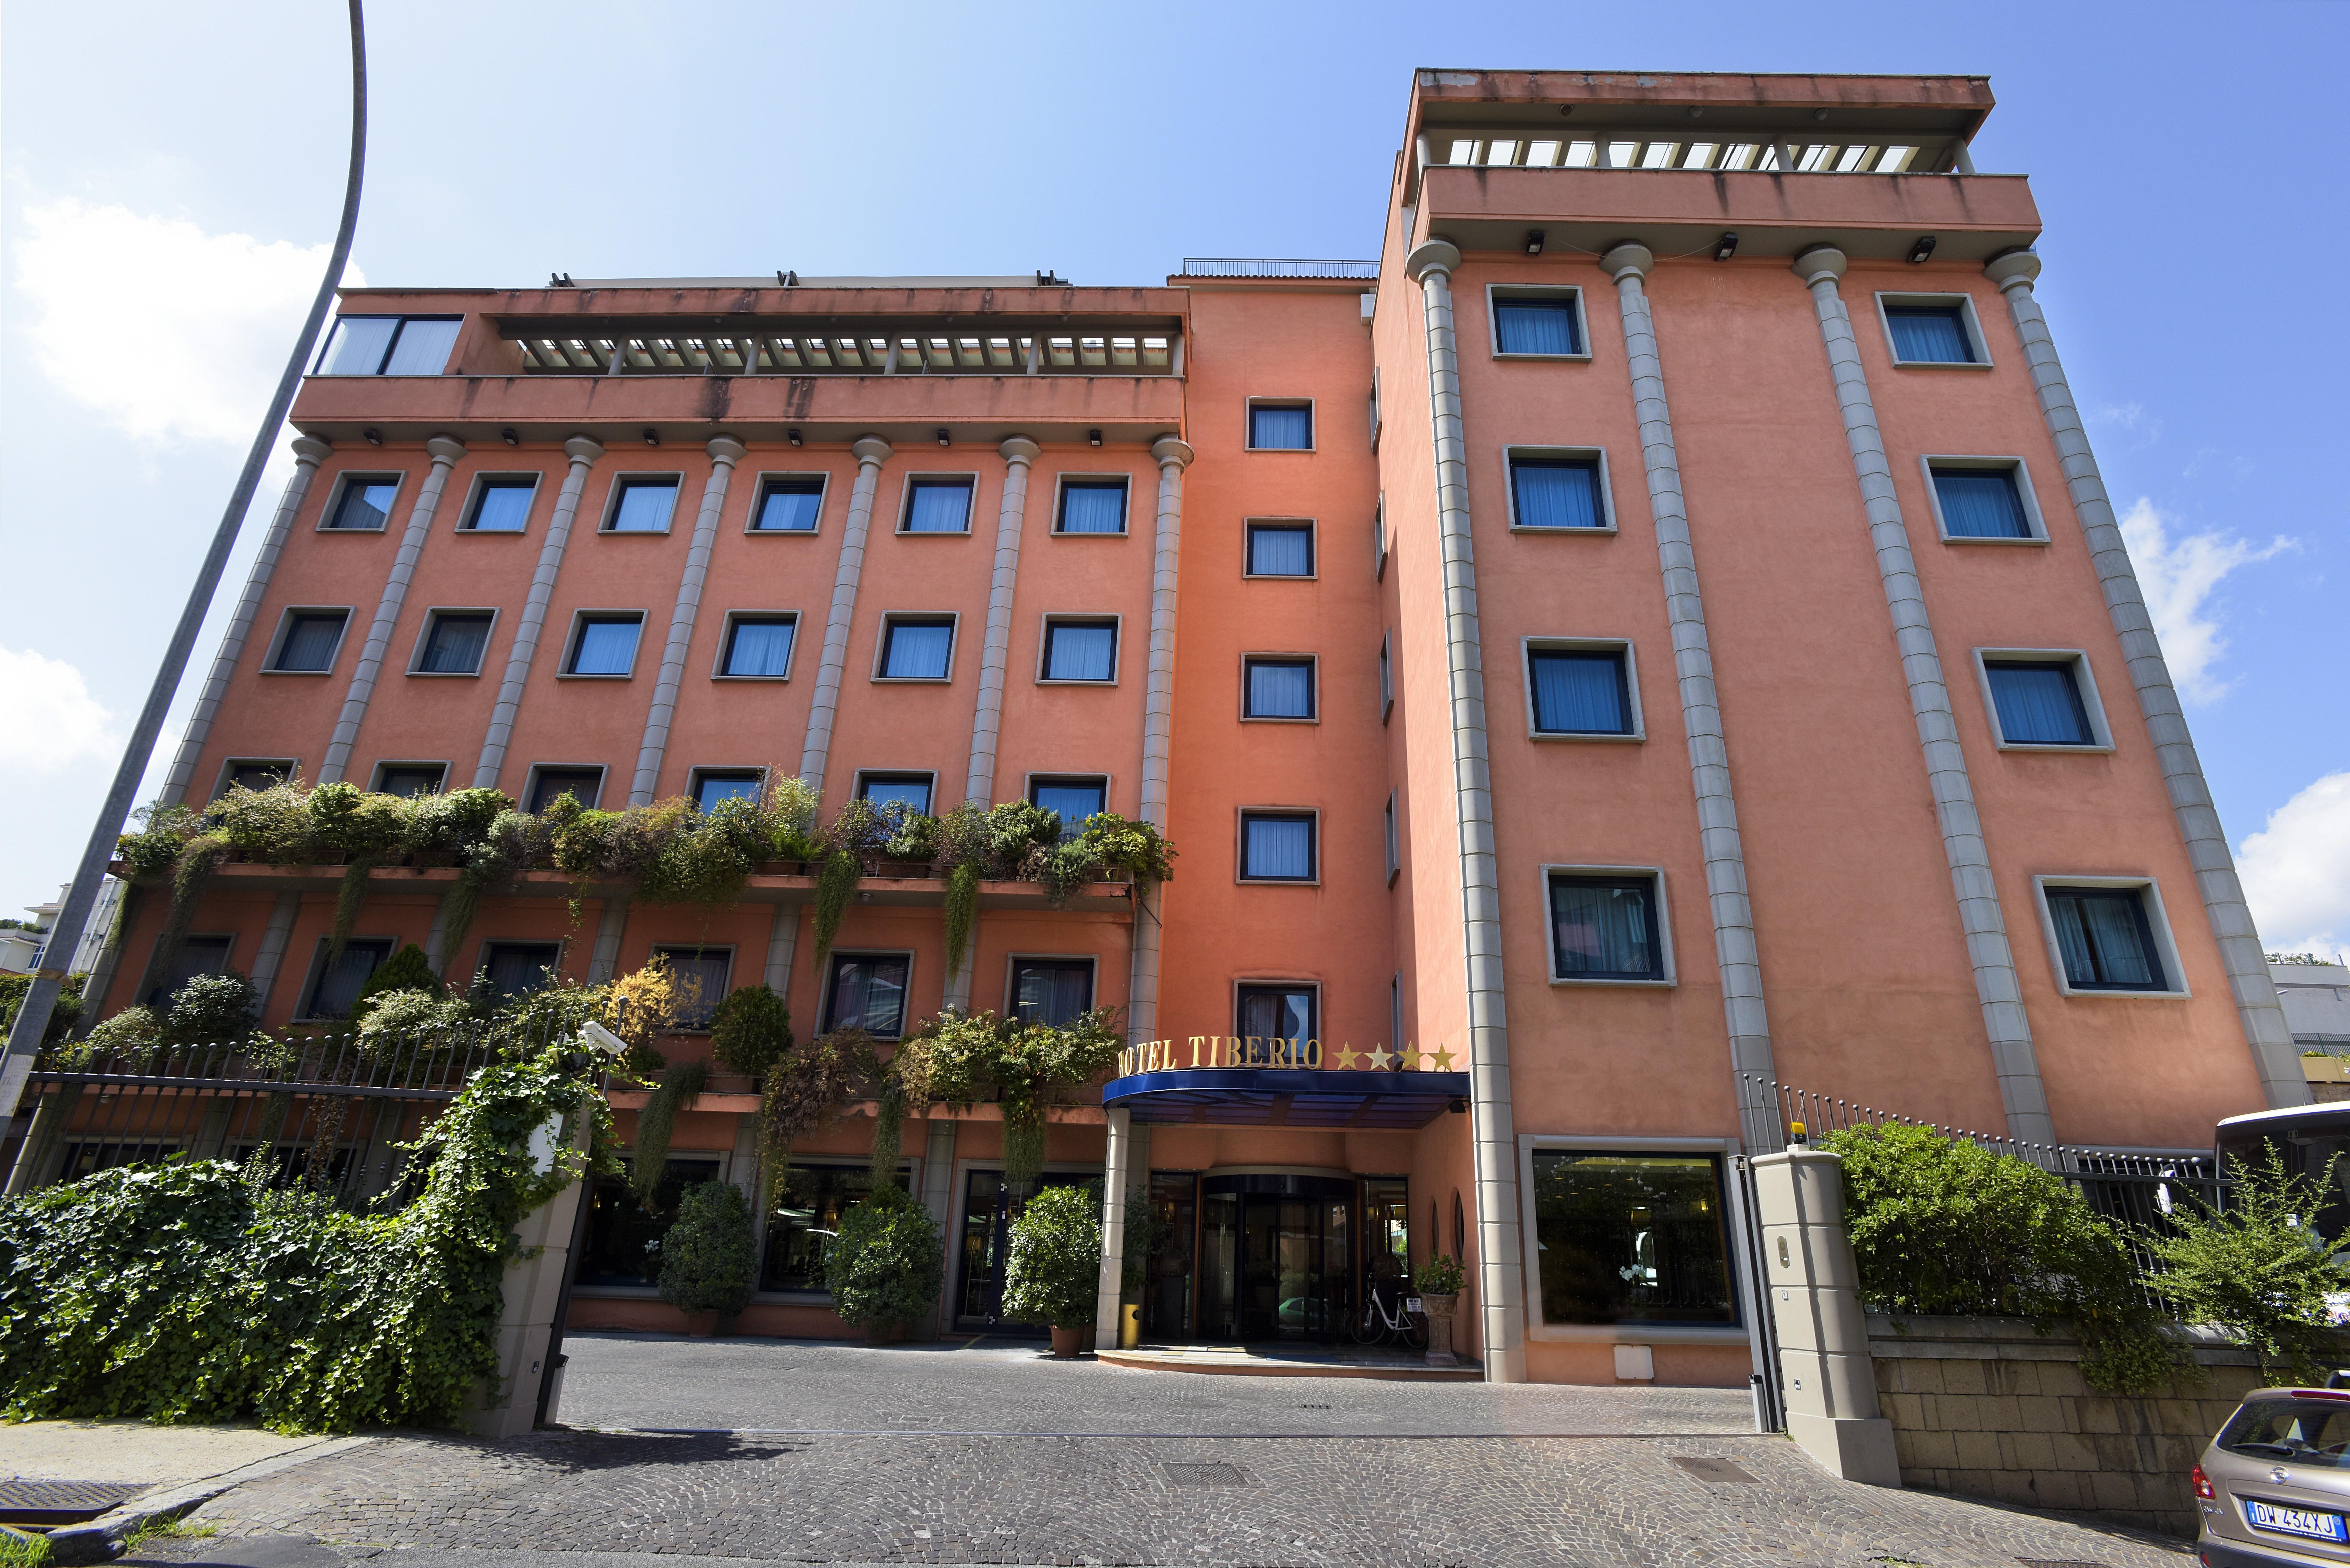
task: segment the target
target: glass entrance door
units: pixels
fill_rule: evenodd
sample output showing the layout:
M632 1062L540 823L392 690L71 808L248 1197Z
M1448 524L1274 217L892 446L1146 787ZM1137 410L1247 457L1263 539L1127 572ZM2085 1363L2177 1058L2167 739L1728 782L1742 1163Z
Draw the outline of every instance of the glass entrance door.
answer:
M1047 1330L1042 1325L1002 1322L1003 1271L1010 1224L1024 1206L1024 1199L1013 1199L1000 1171L971 1170L967 1176L963 1225L954 1301L957 1329L1042 1336ZM1038 1190L1054 1187L1097 1185L1099 1178L1064 1173L1046 1173L1038 1179Z
M1243 1340L1334 1340L1346 1322L1354 1297L1353 1236L1355 1183L1343 1179L1283 1175L1209 1176L1202 1180L1201 1332L1204 1337Z

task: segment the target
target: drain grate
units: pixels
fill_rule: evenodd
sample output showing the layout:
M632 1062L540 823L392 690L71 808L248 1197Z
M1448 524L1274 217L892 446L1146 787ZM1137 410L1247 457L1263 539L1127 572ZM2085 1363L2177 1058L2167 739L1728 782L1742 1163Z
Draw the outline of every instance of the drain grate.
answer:
M1299 1405L1297 1408L1312 1410L1328 1410L1333 1408L1333 1405L1319 1403L1306 1403Z
M1181 1486L1211 1487L1226 1486L1243 1486L1248 1483L1238 1466L1222 1462L1201 1462L1195 1463L1162 1462L1160 1467L1171 1484Z
M1757 1484L1757 1478L1733 1463L1721 1459L1701 1457L1672 1457L1669 1461L1700 1481L1717 1484Z
M2023 1568L2108 1568L2106 1564L2088 1560L2059 1559L2047 1560L2018 1558L2017 1562Z
M44 1526L72 1524L93 1519L147 1490L144 1484L62 1480L11 1480L0 1482L0 1522Z

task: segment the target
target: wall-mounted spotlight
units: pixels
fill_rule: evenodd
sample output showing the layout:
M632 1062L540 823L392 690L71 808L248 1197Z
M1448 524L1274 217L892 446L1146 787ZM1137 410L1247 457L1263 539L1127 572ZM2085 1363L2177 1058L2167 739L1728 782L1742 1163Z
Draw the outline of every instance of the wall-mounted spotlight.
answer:
M951 445L951 433L949 429L941 427L937 429L935 433L937 444L943 448Z
M369 426L362 431L363 437L369 445L380 446L383 444L383 438L380 430Z
M660 439L659 431L652 427L645 427L641 433L644 442L649 446L656 447L660 445Z
M1689 118L1693 120L1701 118L1704 111L1702 106L1691 106L1689 110Z
M1823 122L1827 119L1828 111L1824 108L1814 109L1811 117L1814 122Z
M1936 245L1936 236L1925 235L1918 238L1912 245L1907 254L1906 260L1912 265L1922 264L1930 259Z
M500 430L501 440L507 445L511 447L518 446L520 441L519 434L515 429L509 427Z
M1103 431L1098 429L1089 429L1087 432L1087 440L1090 446L1097 448L1103 446Z
M795 428L787 430L787 439L790 445L795 448L802 446L803 439L801 431Z
M1526 234L1524 244L1527 254L1540 254L1544 249L1544 233L1542 229L1530 229Z
M1564 117L1571 116L1575 107L1572 104L1565 104L1561 106L1559 113Z
M1739 242L1736 232L1725 232L1717 240L1712 257L1718 262L1726 262L1734 256Z

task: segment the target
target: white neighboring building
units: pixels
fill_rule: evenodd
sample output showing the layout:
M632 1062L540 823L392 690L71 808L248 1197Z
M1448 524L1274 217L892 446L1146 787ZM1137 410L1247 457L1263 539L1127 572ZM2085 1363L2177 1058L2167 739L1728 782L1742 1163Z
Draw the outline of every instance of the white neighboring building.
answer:
M42 905L25 907L36 919L39 929L0 929L0 972L26 972L38 966L47 931L52 929L68 885L61 885L58 898ZM97 963L123 892L123 884L110 877L102 879L89 919L67 972L88 973Z
M2304 1051L2318 1050L2340 1054L2350 1053L2350 968L2340 964L2271 963L2270 970L2294 1042Z

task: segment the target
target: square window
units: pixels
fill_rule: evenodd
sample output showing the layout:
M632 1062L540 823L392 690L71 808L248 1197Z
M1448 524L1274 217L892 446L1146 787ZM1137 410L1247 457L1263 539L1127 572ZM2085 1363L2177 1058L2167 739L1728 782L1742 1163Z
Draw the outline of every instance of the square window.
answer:
M729 989L732 955L728 950L696 947L656 947L655 953L668 959L676 993L675 1012L676 1026L681 1032L704 1032L710 1028L711 1019Z
M257 793L285 783L295 774L296 763L290 760L274 760L259 761L237 760L227 763L221 792L239 788Z
M1311 450L1313 446L1312 408L1305 404L1252 404L1249 410L1249 447L1253 450Z
M1604 529L1611 526L1602 502L1598 460L1595 458L1565 457L1524 457L1513 455L1509 462L1513 528Z
M145 1004L152 1008L164 1009L186 984L197 976L219 974L228 971L234 938L219 934L185 937L166 974L149 993Z
M1383 634L1379 649L1378 668L1382 722L1386 722L1393 706L1394 693L1391 655L1392 633Z
M1554 874L1549 877L1555 979L1661 981L1665 977L1654 876L1587 876Z
M388 525L399 486L396 476L353 476L345 480L336 505L324 526L338 531L383 531Z
M1099 778L1041 778L1031 781L1028 799L1033 805L1055 814L1061 822L1061 837L1065 841L1075 836L1087 818L1106 810L1106 780Z
M1548 1324L1662 1324L1729 1326L1736 1322L1722 1217L1726 1205L1719 1155L1535 1149L1530 1158L1542 1323Z
M1093 1005L1094 965L1091 960L1016 960L1013 967L1009 1012L1022 1023L1038 1023L1066 1028Z
M803 1164L795 1158L781 1174L776 1205L769 1221L760 1288L771 1291L824 1292L828 1288L827 1258L844 1216L853 1207L868 1199L875 1188L868 1164ZM907 1174L902 1171L891 1175L890 1184L906 1189Z
M878 805L901 805L916 813L930 814L935 776L928 774L867 773L858 774L858 797Z
M1385 804L1383 835L1386 857L1386 873L1391 882L1399 872L1400 867L1399 829L1397 816L1397 795L1391 791Z
M1886 304L1883 309L1897 363L1980 363L1963 304Z
M2079 687L2074 661L1986 661L1983 665L2002 742L2010 745L2095 746L2097 739Z
M1315 821L1309 813L1243 813L1242 877L1248 880L1311 881L1315 878Z
M948 679L955 625L951 618L892 618L884 627L880 678L894 680L943 680Z
M1064 480L1055 532L1063 534L1120 535L1127 531L1128 483L1123 480Z
M494 617L487 611L434 611L431 618L414 673L474 675L480 671Z
M1312 659L1253 658L1244 660L1244 718L1253 719L1311 720L1315 717L1315 667Z
M964 534L969 532L974 483L967 478L918 479L910 481L905 518L901 532L915 534Z
M603 774L601 768L541 767L535 772L525 808L532 815L541 814L560 796L569 794L583 807L593 808L598 805Z
M1115 622L1098 621L1050 620L1045 625L1043 680L1059 681L1109 682L1115 679L1118 627Z
M2080 991L2163 992L2170 989L2147 914L2145 889L2134 887L2070 887L2052 885L2045 887L2045 897L2067 987Z
M302 1015L308 1018L341 1018L347 1016L369 976L390 956L392 943L388 940L374 939L348 940L333 963L325 963L326 940L321 939L319 946L320 961Z
M1374 552L1374 581L1382 580L1389 552L1389 542L1384 516L1384 493L1376 504L1372 522L1372 541Z
M342 317L337 319L329 341L319 360L315 374L338 376L379 374L400 327L399 317Z
M758 801L764 791L764 774L757 769L696 769L691 775L691 797L704 813L728 800Z
M447 770L446 763L383 763L378 765L374 793L411 798L437 794L442 788Z
M460 322L454 318L403 318L380 373L389 376L437 375L443 372L457 337Z
M728 626L719 671L723 677L741 679L784 679L787 674L795 632L795 616L735 616Z
M680 488L679 482L671 477L619 480L607 532L618 533L665 533L669 529Z
M1251 524L1247 525L1247 575L1253 576L1284 576L1310 577L1315 575L1314 530L1310 524Z
M820 476L768 478L763 483L751 528L757 532L816 532L827 482Z
M902 1033L910 961L905 955L832 954L824 997L824 1028L827 1031L855 1026L882 1039L895 1039Z
M271 670L277 672L321 673L330 670L349 612L340 609L327 611L297 611L288 615Z
M1495 354L1573 357L1585 354L1575 296L1570 294L1515 296L1495 294L1492 301Z
M627 677L630 674L643 617L639 612L615 615L584 614L579 618L570 654L563 671L567 676Z
M585 1207L588 1214L588 1230L575 1283L585 1285L653 1286L660 1276L661 1242L680 1215L685 1188L720 1179L722 1165L716 1157L667 1158L650 1200L640 1200L631 1189L628 1174L598 1177ZM624 1167L635 1164L634 1156L623 1156Z
M537 484L536 478L484 478L474 495L472 512L463 524L463 531L484 532L521 532L525 529Z
M1636 732L1626 655L1620 650L1534 648L1528 655L1535 732L1549 734L1629 735Z
M1235 1033L1243 1038L1299 1043L1318 1038L1318 992L1309 985L1254 984L1237 987L1236 999Z
M476 975L486 975L488 986L502 997L514 998L547 987L560 959L561 946L558 942L496 941L484 943Z
M1945 536L1954 538L2033 538L2036 536L2019 488L2016 471L2012 467L1949 467L1935 465L1929 471Z

